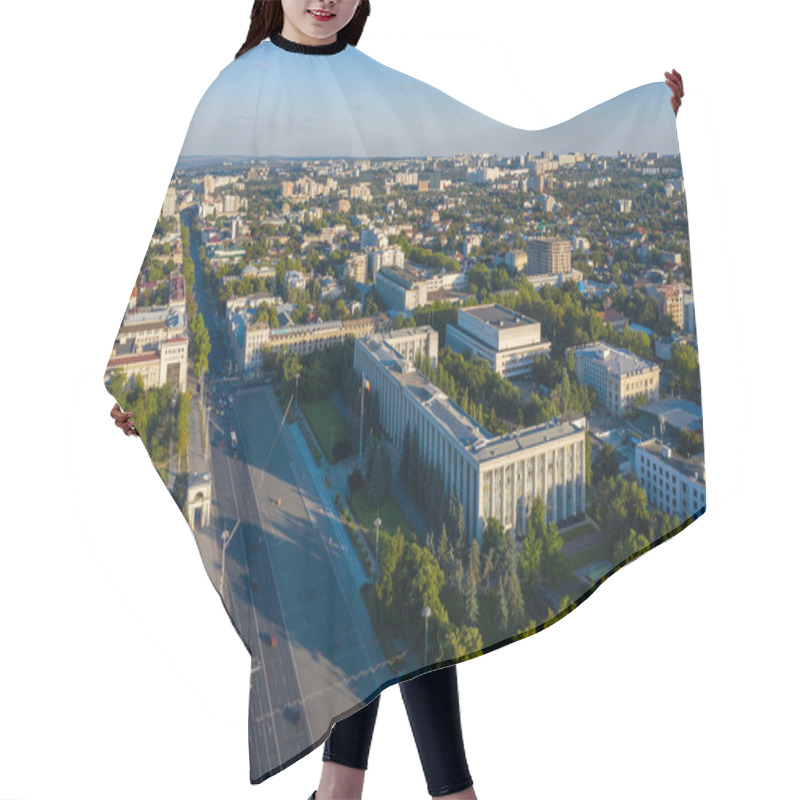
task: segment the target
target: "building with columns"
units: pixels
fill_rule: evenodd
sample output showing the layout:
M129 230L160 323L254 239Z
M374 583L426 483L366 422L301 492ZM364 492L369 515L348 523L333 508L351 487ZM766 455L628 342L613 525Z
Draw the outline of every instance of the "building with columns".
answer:
M255 309L244 308L230 314L228 321L232 354L238 372L246 378L261 377L263 361L263 350L267 348L278 351L285 345L288 351L302 356L337 343L343 343L350 337L356 338L392 329L392 322L389 316L383 313L367 317L290 326L281 328L270 328L269 322L253 322Z
M374 335L355 341L354 369L368 379L378 398L380 425L394 444L401 448L407 426L416 432L423 458L441 468L447 494L454 490L463 508L468 537L481 543L484 527L490 516L498 519L506 530L513 530L519 537L524 534L531 505L536 495L544 501L547 522L564 523L585 513L585 417L564 421L555 420L495 437L481 426L413 366L413 362L396 348L393 335L401 345L413 340L417 351L435 359L438 336L429 325L387 335ZM409 337L405 341L396 336L401 333Z

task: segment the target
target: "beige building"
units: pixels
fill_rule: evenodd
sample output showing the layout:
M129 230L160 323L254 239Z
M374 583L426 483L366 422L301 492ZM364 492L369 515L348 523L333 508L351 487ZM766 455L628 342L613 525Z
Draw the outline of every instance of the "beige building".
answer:
M658 305L659 318L668 317L672 319L680 331L684 330L684 291L687 287L683 284L668 284L658 287L648 293L655 295Z
M627 350L615 348L604 342L597 342L577 348L571 348L575 358L575 367L578 379L581 384L591 386L597 393L600 404L612 414L621 415L631 406L635 397L644 396L649 401L659 400L659 389L660 367Z
M442 293L451 293L464 292L467 288L467 281L465 272L438 272L409 263L403 267L388 267L384 265L377 273L375 280L376 291L391 310L407 313L424 306L436 299L442 299Z
M569 240L552 237L537 237L529 240L528 247L528 259L527 272L534 275L547 274L571 273L572 269L571 262L571 244Z
M160 387L168 382L181 392L186 392L188 360L188 337L178 336L160 341L156 344L141 350L136 350L134 340L129 339L120 344L115 344L113 353L107 364L105 380L109 381L116 369L122 369L126 377L126 388L133 388L136 375L141 375L145 389Z
M384 267L377 272L375 280L375 286L378 293L390 309L406 313L413 310L419 306L425 306L428 302L428 276L420 276L405 268L391 267Z
M169 274L169 305L146 308L140 308L138 304L138 292L135 288L119 330L106 368L106 381L110 378L115 369L123 369L127 379L127 386L132 388L137 374L142 376L145 388L158 387L169 382L181 392L186 392L188 365L188 337L186 331L186 303L184 277L177 268Z
M350 337L357 338L391 330L392 322L386 313L364 318L298 325L281 328L270 328L267 322L251 323L246 312L231 314L230 324L232 348L238 369L247 378L261 375L264 347L279 351L282 346L286 346L288 351L302 355L345 341Z
M413 365L417 357L421 355L429 359L431 365L435 368L438 362L438 332L430 326L419 326L414 328L407 328L392 330L384 334L383 338L400 356Z
M169 186L162 206L161 213L162 216L172 216L176 215L177 209L177 191L174 182L171 182Z
M391 336L374 335L355 342L354 369L366 377L377 394L381 426L395 444L401 447L407 426L416 432L424 460L441 468L447 494L454 490L463 508L468 537L481 543L484 527L490 516L498 519L506 530L512 530L522 536L534 497L541 497L545 505L547 521L564 522L585 512L585 418L561 422L555 420L500 436L492 436L423 375L394 345L402 343ZM435 355L436 335L432 328L423 325L412 334L424 354Z
M537 355L550 352L550 342L541 339L541 323L498 304L490 304L459 309L457 325L446 324L446 343L454 352L463 353L467 350L488 361L496 373L505 378L519 377L528 375Z
M347 262L344 269L344 277L352 279L360 283L366 283L367 271L367 253L361 253L350 257Z

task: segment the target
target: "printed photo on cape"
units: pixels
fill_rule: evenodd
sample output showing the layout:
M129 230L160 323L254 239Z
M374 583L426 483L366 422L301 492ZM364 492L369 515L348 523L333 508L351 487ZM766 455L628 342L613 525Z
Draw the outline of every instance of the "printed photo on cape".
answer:
M555 126L534 132L505 125L349 46L325 54L302 52L273 35L223 69L198 104L105 369L104 384L123 409L134 412L143 445L195 537L207 573L251 658L249 727L251 782L262 782L321 745L335 721L361 708L387 687L432 669L471 659L544 630L586 600L608 576L685 528L706 511L701 393L685 192L670 91L661 80L630 90Z

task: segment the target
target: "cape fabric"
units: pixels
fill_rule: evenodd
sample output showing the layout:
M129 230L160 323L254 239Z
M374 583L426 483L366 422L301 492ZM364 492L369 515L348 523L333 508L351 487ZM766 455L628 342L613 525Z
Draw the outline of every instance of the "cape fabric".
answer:
M275 35L228 65L206 92L195 112L106 368L104 384L125 410L133 411L144 446L195 535L203 565L252 658L249 721L251 783L261 782L324 743L333 723L359 709L392 684L496 649L542 630L579 605L612 573L686 527L706 509L701 400L686 205L670 90L662 81L639 87L551 128L530 132L499 123L426 84L382 65L350 45L303 46Z

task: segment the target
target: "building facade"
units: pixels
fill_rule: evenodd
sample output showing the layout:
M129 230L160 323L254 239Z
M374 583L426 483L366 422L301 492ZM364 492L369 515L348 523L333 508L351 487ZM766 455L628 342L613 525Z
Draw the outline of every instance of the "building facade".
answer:
M528 247L528 260L527 271L534 275L571 273L572 269L571 260L571 244L569 240L552 237L537 237L529 240Z
M585 418L569 421L553 421L495 437L481 426L432 383L395 347L391 336L374 335L355 342L354 369L369 380L372 391L377 393L380 423L385 433L398 447L402 447L406 429L416 432L423 460L441 469L447 494L454 490L464 512L467 535L481 543L485 525L490 516L498 519L506 530L513 530L520 538L524 533L534 496L544 501L547 522L561 523L585 514ZM434 329L424 326L416 329L423 353L432 357L436 342Z
M458 309L457 325L446 324L446 345L459 354L468 351L488 361L496 373L505 378L528 376L536 356L544 352L549 354L551 343L541 339L541 323L498 304L489 304Z
M650 503L665 513L683 519L699 512L706 504L705 470L703 455L687 458L679 454L656 438L652 438L636 445L636 481L645 489Z
M642 395L650 402L658 400L660 395L659 391L660 369L657 365L642 358L627 350L613 347L605 342L596 342L576 348L567 348L574 353L576 374L580 383L594 388L597 393L600 404L612 414L621 415L631 407L634 399Z
M108 382L116 369L122 369L125 375L127 388L133 388L137 374L142 376L145 389L159 387L168 382L181 392L186 392L188 368L188 336L186 330L186 312L185 289L183 277L176 268L168 277L170 292L168 305L142 308L138 304L138 292L131 296L133 301L126 311L107 365L105 377Z
M427 276L422 277L407 269L396 267L384 267L377 272L375 279L376 290L380 296L391 310L407 313L420 306L426 305L428 301L428 283Z
M285 346L289 352L304 355L331 345L344 342L350 337L358 338L376 333L389 331L392 326L392 319L385 313L363 318L271 328L267 322L250 323L248 313L244 312L232 316L230 323L231 341L238 371L245 377L259 377L262 373L264 348L279 350Z

